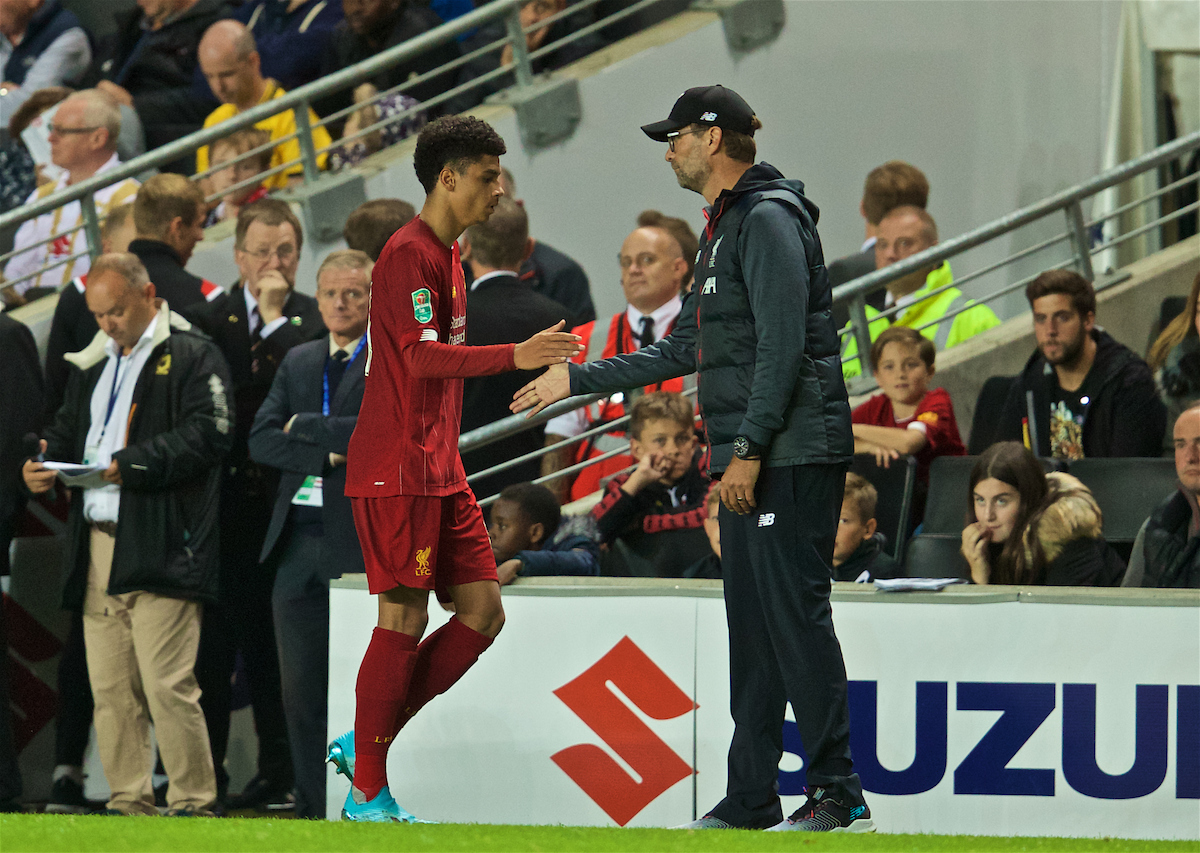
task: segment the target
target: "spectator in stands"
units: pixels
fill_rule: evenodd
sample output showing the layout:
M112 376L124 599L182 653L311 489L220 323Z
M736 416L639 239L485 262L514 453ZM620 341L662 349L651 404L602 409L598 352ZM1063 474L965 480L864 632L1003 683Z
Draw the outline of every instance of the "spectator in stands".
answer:
M1143 524L1135 540L1123 585L1137 587L1200 588L1200 444L1200 406L1194 405L1176 419L1173 430L1176 473L1179 481L1178 489L1159 504Z
M549 21L567 8L568 0L525 0L520 7L520 21L523 29L527 30L525 37L526 48L531 53L546 45L552 44L592 24L595 20L593 10L589 8ZM597 32L590 32L531 60L532 74L540 74L564 67L607 45L606 39ZM514 64L512 44L506 44L500 51L491 50L473 59L460 69L458 82L461 86L502 68L509 68ZM514 85L514 74L502 74L474 87L455 100L454 111L463 111L482 102L487 96ZM463 54L486 47L507 36L505 19L500 18L481 27L462 42Z
M197 51L202 35L212 23L231 14L234 4L229 0L139 0L136 8L124 9L115 15L114 32L98 48L92 65L84 79L85 85L94 85L116 99L118 103L135 110L143 128L146 150L156 148L199 129L205 117L218 104L200 82L197 86ZM191 173L192 157L186 156L170 164L166 170Z
M681 294L692 277L697 244L695 235L683 220L666 217L657 211L644 211L638 218L638 225L624 241L618 256L621 286L627 301L626 309L611 318L602 358L633 352L661 340L674 329L682 304ZM599 404L594 413L582 408L552 419L546 425L547 446L579 435L591 426L624 416L623 395L617 395ZM560 470L573 461L580 461L614 449L625 440L621 431L595 437L568 450L558 450L547 455L543 464L543 475ZM582 470L569 490L573 500L599 489L601 478L631 465L632 458L623 454ZM647 393L662 390L680 392L684 389L683 378L677 378L644 388ZM572 329L583 337L585 347L590 346L595 325L594 321ZM568 485L564 480L555 490L564 498ZM586 349L577 360L582 362L587 354Z
M880 313L868 305L867 313L872 341L890 325L920 328L922 334L934 342L937 349L943 351L999 324L999 320L990 307L978 305L956 314L948 321L934 322L972 303L959 289L951 286L953 278L949 260L930 268L917 270L887 285L886 306L901 308L891 319L876 316ZM932 217L922 208L906 205L893 209L882 217L876 231L875 255L877 269L889 266L936 245L938 241L937 227ZM858 353L854 336L843 337L843 355L849 357ZM861 371L857 358L843 364L845 378L857 376Z
M347 219L343 229L343 236L349 248L362 251L375 261L392 235L416 216L416 209L409 203L399 199L386 198L370 200L362 204L353 211Z
M399 92L379 96L379 90L371 83L364 83L354 88L353 102L361 107L346 118L342 133L343 141L330 152L330 170L335 171L359 164L370 155L419 132L426 123L426 111L418 110L419 102L414 98ZM359 134L382 121L387 122L381 127Z
M592 510L603 543L607 545L621 538L635 552L651 556L657 577L676 577L697 558L681 548L677 555L655 548L654 537L673 531L700 531L707 516L706 503L710 480L700 467L702 451L697 445L693 404L680 393L658 391L638 397L630 407L630 450L637 464L633 472L615 475L607 484L603 498Z
M1061 472L1046 474L1040 462L1020 442L1000 442L985 450L972 470L967 498L969 522L962 533L962 553L970 567L972 581L977 584L1112 586L1120 583L1126 567L1102 538L1102 515L1090 491L1074 477Z
M1032 310L1037 349L1013 384L998 419L996 440L1020 440L1037 455L1069 460L1087 457L1132 457L1160 456L1166 413L1147 363L1095 325L1096 295L1090 282L1068 270L1050 270L1041 274L1026 286L1026 296Z
M287 93L275 80L262 76L259 52L256 48L253 34L241 22L224 20L212 25L205 33L200 43L198 56L201 69L213 93L222 103L204 119L204 128L213 127L252 107L283 97ZM303 181L303 166L299 161L301 150L298 138L290 136L296 132L295 110L286 110L254 123L256 128L267 131L273 140L279 140L271 159L271 168L292 164L262 180L269 189L285 188L292 181ZM312 129L311 140L317 151L318 168L325 168L328 156L325 151L332 143L328 130L318 124L317 114L310 109L308 115ZM196 153L196 172L206 172L209 167L209 146L201 146Z
M888 468L891 460L903 455L915 455L917 463L912 515L913 523L917 525L923 517L928 490L930 464L938 456L963 456L966 451L959 432L951 399L944 389L927 387L934 374L935 348L933 342L912 328L893 326L884 330L872 345L870 360L882 393L873 396L852 411L855 452L874 456L878 465Z
M0 126L7 125L17 109L35 92L43 88L71 83L87 69L92 59L91 49L87 34L74 14L63 8L59 0L6 0L0 6Z
M343 20L342 0L250 0L241 5L232 16L251 30L262 59L262 73L276 80L284 89L291 90L317 79L321 74L321 60L331 40L334 28Z
M544 576L594 576L599 574L599 549L595 538L580 532L580 522L587 522L588 516L577 520L562 518L557 498L544 486L526 482L508 485L502 492L491 508L488 531L501 585L511 584L517 577Z
M878 535L875 514L878 498L877 490L868 480L852 472L848 471L832 560L832 580L869 583L878 578L892 578L900 575L900 567L883 549L882 537Z
M152 177L141 187L133 204L133 218L138 236L128 245L128 250L139 258L147 270L156 289L156 294L174 308L182 311L214 299L223 292L218 285L184 270L196 244L204 237L203 226L206 214L203 193L195 182L174 173L162 173Z
M39 185L53 180L47 172L48 163L38 163L22 135L34 122L40 128L43 121L42 114L71 94L71 90L64 87L49 87L33 93L13 114L7 125L9 138L0 140L0 214L19 207Z
M1147 360L1150 369L1156 372L1161 396L1167 408L1167 429L1169 434L1177 417L1200 398L1200 315L1197 311L1197 304L1200 299L1200 272L1194 281L1182 312L1167 325L1155 340L1148 353Z
M331 42L322 59L322 76L345 68L416 37L441 25L442 19L425 4L406 0L343 0L344 20L335 27ZM412 77L430 72L458 58L460 54L457 42L451 40L377 74L368 81L379 91L389 90L406 82ZM449 89L453 83L453 74L447 73L403 89L403 93L423 103ZM317 111L326 116L352 106L351 91L344 90L320 100ZM430 117L435 117L441 109L430 111ZM335 122L339 136L341 122Z
M228 219L236 219L242 208L267 196L269 191L261 180L249 183L239 189L229 191L231 187L249 181L269 169L276 149L266 148L250 154L270 142L271 134L254 126L235 132L210 144L210 167L215 170L200 182L207 196L220 196L206 215L205 228Z
M905 162L894 160L872 169L866 179L859 209L865 223L865 240L859 252L828 263L828 270L831 286L836 287L874 271L876 267L875 247L877 229L881 220L896 207L909 206L926 209L930 185L923 171ZM878 310L883 310L885 293L881 289L868 297L869 303Z
M90 258L82 226L80 202L74 201L25 222L17 230L13 249L19 253L9 260L3 272L7 283L2 296L9 305L22 304L31 288L57 288L89 270ZM53 162L65 172L56 182L43 184L31 194L26 203L33 203L71 185L114 168L120 163L115 150L120 127L120 113L110 98L97 90L85 90L72 95L61 102L51 124L50 142ZM102 218L113 208L131 201L138 191L138 181L129 178L97 191L93 195L97 214Z
M267 398L257 412L249 440L250 455L257 463L279 469L281 474L268 533L261 549L260 563L276 568L272 602L287 730L295 776L296 817L324 819L326 811L325 745L327 741L327 714L329 650L329 582L343 573L365 572L350 505L344 493L346 449L356 423L364 389L365 339L373 262L362 252L342 249L327 256L316 273L318 307L329 334L291 349L280 366Z
M110 791L109 809L117 813L157 815L151 784L150 719L169 779L168 806L176 814L209 814L215 799L214 771L192 669L199 639L201 602L215 600L217 578L216 503L220 461L230 446L232 413L226 400L230 374L212 342L176 324L178 318L159 308L145 268L130 254L100 256L88 277L87 304L104 326L91 345L71 358L75 369L64 405L39 446L47 458L102 466L105 486L78 490L71 502L65 565L64 607L82 610L87 661L94 696L97 743ZM50 490L56 474L31 458L22 468L26 486L35 494Z
M65 360L66 354L82 350L95 336L99 328L84 299L87 276L85 272L60 291L52 320L47 347L45 366L47 393L47 418L53 418L62 402L70 367ZM103 254L127 252L130 244L136 237L136 229L132 215L133 207L132 202L113 207L101 224L101 250Z
M208 304L192 309L187 316L214 340L229 364L236 415L236 428L221 491L221 598L219 606L205 611L197 670L222 800L228 783L223 768L230 723L230 682L236 651L240 650L248 677L258 742L258 772L239 797L228 800L230 809L283 801L291 793L293 781L272 615L273 568L259 563L277 491L278 472L251 460L247 444L249 432L284 357L293 346L319 338L326 332L316 300L293 290L303 239L301 224L286 202L268 198L244 208L238 218L233 249L241 280Z
M519 279L517 272L528 251L528 218L522 205L502 196L488 221L469 227L459 240L462 256L469 261L474 278L469 287L466 304L467 316L466 345L478 346L520 342L564 320L567 309L535 291ZM536 371L513 371L502 374L464 379L461 428L463 434L511 415L509 405L515 392L536 376ZM469 476L493 466L535 451L543 446L544 431L535 427L462 454L463 466ZM481 497L496 494L506 487L538 476L542 464L536 458L508 470L471 481L472 490Z

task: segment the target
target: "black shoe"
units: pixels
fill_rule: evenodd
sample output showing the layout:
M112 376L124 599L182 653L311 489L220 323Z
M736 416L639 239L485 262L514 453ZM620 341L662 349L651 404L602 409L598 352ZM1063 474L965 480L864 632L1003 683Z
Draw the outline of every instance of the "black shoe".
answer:
M291 784L283 785L256 775L246 786L241 793L228 799L225 807L229 810L236 810L261 807L265 807L271 804L285 803L291 794Z
M0 800L0 813L23 813L25 810L21 803L14 799L8 800Z
M875 832L876 828L866 804L853 807L849 807L834 799L822 788L818 788L809 794L806 803L788 818L767 831L832 832Z
M81 814L90 812L95 808L84 796L83 785L68 776L63 776L53 783L49 800L45 809L45 813L72 814Z
M191 806L181 808L171 809L165 812L165 816L170 817L217 817L212 811L197 809Z
M167 804L167 794L169 785L169 781L153 786L155 806L159 809L166 808Z

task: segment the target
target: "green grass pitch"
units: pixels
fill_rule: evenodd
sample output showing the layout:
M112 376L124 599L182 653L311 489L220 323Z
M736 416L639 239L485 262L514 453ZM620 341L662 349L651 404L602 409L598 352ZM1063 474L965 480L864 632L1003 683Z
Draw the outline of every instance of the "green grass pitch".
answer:
M448 824L436 825L369 825L311 821L233 818L217 819L134 818L56 815L0 815L0 850L4 853L70 851L268 851L278 853L297 851L390 851L465 851L705 851L984 851L1200 851L1200 843L1139 841L1115 839L1021 838L919 835L835 835L803 836L742 831L687 832L678 830Z

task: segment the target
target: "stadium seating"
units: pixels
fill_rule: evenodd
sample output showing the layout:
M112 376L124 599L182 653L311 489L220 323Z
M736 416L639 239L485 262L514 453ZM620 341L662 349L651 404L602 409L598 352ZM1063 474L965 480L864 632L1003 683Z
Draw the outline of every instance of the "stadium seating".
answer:
M973 415L967 450L968 454L975 456L980 454L995 441L996 429L998 417L1006 399L1015 376L994 376L986 380L977 397Z
M960 552L961 542L961 523L959 533L955 536L918 534L908 543L904 559L905 575L909 577L954 577L970 580L970 570Z
M1128 560L1137 532L1154 507L1176 488L1176 474L1173 459L1122 458L1118 459L1085 459L1071 462L1068 470L1091 490L1103 514L1103 529L1105 538L1124 559Z

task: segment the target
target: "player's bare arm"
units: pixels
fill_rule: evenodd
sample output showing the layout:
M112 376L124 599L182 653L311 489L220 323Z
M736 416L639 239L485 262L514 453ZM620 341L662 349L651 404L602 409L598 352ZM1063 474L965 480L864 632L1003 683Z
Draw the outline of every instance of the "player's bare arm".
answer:
M548 406L570 396L570 383L568 369L566 363L552 364L544 373L517 391L509 408L516 413L532 408L526 417L532 417Z

